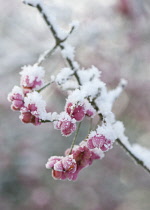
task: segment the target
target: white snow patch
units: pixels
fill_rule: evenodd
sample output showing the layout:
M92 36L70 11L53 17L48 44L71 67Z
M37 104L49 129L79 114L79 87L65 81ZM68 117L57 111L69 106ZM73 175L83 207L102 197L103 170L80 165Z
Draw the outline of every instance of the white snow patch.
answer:
M74 47L73 47L65 42L61 44L61 45L65 48L61 50L62 55L66 60L67 58L70 59L72 62L74 59L74 55L75 57L74 53L75 53Z
M63 68L57 75L55 80L59 85L65 83L73 74L74 73L73 70L72 70L69 68Z
M40 119L45 120L46 117L47 119L46 107L46 103L42 98L42 97L38 92L34 91L35 92L29 93L27 94L27 98L26 96L24 100L25 104L24 103L25 107L28 107L29 103L31 106L31 104L35 104L36 108L37 106L37 111L33 111L31 112L34 116L38 116Z

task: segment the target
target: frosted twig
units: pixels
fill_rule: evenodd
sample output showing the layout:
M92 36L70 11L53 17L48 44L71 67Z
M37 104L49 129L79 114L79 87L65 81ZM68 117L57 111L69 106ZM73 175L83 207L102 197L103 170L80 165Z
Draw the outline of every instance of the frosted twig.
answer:
M53 81L52 81L48 83L42 87L42 88L37 91L38 92L40 92L53 83Z
M51 56L58 46L56 43L55 46L51 49L47 50L42 54L40 55L38 60L37 63L38 66L42 64L47 57Z
M150 169L146 166L145 166L143 161L141 160L136 156L134 156L136 155L132 153L132 151L127 148L120 139L116 139L117 143L126 151L135 162L141 166L149 173L150 173Z
M48 26L53 35L54 39L55 39L56 43L54 47L56 49L57 46L59 46L61 50L64 50L65 46L62 44L65 42L69 35L64 38L65 39L60 39L57 34L57 31L56 31L54 26L49 19L44 11L44 9L42 6L42 4L38 3L36 5L32 5L31 3L24 1L24 3L29 5L32 6L36 7L41 14L42 14L43 18ZM117 141L119 145L121 145L124 150L134 159L136 163L142 166L146 171L150 173L149 167L148 169L144 164L143 161L139 159L136 155L131 152L121 140L119 138L115 140ZM75 66L73 60L72 60L68 57L65 58L67 62L70 67L74 72L74 75L79 85L82 85L80 78L78 74L78 70ZM114 101L118 96L118 95L123 89L125 85L124 81L122 82L121 82L119 86L112 92L109 93L112 94L112 101ZM73 140L71 148L70 153L71 154L74 144L76 140L79 129L81 123L79 123L76 134ZM95 100L94 99L91 103L97 112L99 109L95 102ZM104 117L100 112L99 116L102 121L105 122L105 118ZM73 26L70 32L71 34L73 30L74 30L74 28ZM47 54L46 55L47 57Z

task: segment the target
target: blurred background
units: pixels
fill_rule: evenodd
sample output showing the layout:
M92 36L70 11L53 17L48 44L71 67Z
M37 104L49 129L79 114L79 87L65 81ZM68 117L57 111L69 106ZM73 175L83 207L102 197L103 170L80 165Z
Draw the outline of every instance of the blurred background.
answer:
M35 8L24 5L21 1L11 0L0 0L0 62L1 66L0 73L0 88L1 92L0 109L0 210L42 210L57 210L61 209L72 210L150 210L150 176L144 169L134 163L122 149L117 145L107 153L104 159L95 161L94 164L81 172L76 182L64 181L55 181L51 176L51 171L44 168L45 164L50 156L55 155L63 155L64 151L71 145L72 137L66 138L62 137L59 131L53 130L53 126L49 124L45 124L38 127L21 123L18 117L19 113L10 110L10 104L7 100L7 96L15 84L19 85L19 73L23 65L34 64L37 60L40 54L54 45L54 40L43 20ZM69 31L69 23L73 20L78 20L80 24L79 28L72 34L68 40L69 43L76 47L76 59L83 67L87 68L94 65L102 71L102 79L107 83L109 88L114 88L122 77L128 80L128 86L125 91L115 103L114 109L117 119L124 122L126 129L126 133L131 143L137 143L150 149L150 30L150 0L71 0L46 0L50 13L55 15L58 24L65 29ZM54 85L43 91L43 96L47 102L49 111L62 111L65 103L66 93L60 90ZM56 74L60 69L66 65L62 58L59 49L55 54L44 62L44 66L47 72L47 81L50 74ZM81 128L78 142L82 140L86 135L89 124L88 118Z

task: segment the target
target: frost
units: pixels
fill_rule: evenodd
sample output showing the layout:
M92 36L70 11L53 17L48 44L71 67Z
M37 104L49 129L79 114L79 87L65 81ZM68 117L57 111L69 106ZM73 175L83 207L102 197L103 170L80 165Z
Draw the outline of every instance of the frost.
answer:
M22 88L21 88L18 86L14 86L11 92L9 93L7 98L9 102L10 101L11 103L12 99L11 101L11 96L15 94L19 94L23 97L24 97L23 93Z
M62 84L66 82L70 77L72 75L73 75L74 72L72 72L74 71L69 68L64 68L59 72L61 73L58 73L55 80L58 84Z
M146 148L141 146L138 144L133 144L131 150L134 155L140 160L144 162L143 163L146 167L150 169L150 150Z
M78 88L79 86L77 82L75 81L69 81L71 80L67 81L63 84L62 85L62 89L65 90L73 90Z
M66 43L60 44L64 47L63 50L61 52L64 58L67 59L67 58L71 60L72 62L74 59L74 50L75 52L74 48L75 47L73 47L65 42Z
M150 169L150 150L146 149L146 148L139 145L140 144L135 144L131 145L128 140L128 139L124 134L125 129L123 123L119 121L117 121L114 125L114 129L116 133L117 136L126 148L138 159L143 162L143 163L146 167Z
M90 67L92 68L87 69L83 69L78 71L78 74L80 78L81 83L84 84L87 82L91 81L95 78L100 78L101 74L101 71L99 70L94 66Z
M42 97L38 92L34 91L35 92L29 93L27 94L27 98L26 96L24 100L25 104L24 103L25 107L29 107L27 106L30 105L35 104L35 105L37 109L37 110L31 113L34 115L38 115L40 119L45 120L46 116L47 118L46 108L45 110L46 106L46 102L42 99Z
M108 92L108 99L111 104L113 104L116 98L117 99L119 97L122 92L124 88L127 84L127 81L123 79L122 78L119 84L115 89Z
M64 112L61 112L59 116L58 115L58 120L61 121L69 121L73 123L77 122L76 121L76 120L71 118L68 113Z
M86 96L85 92L81 91L78 89L77 89L74 91L68 96L67 103L71 103L76 104L77 103L82 105L84 101L85 96Z
M45 116L44 120L48 120L52 122L56 120L58 120L59 115L58 114L57 112L52 112L54 113L48 112L50 113L45 114Z
M75 20L73 21L69 24L71 28L77 29L79 26L79 21Z
M27 66L22 67L22 71L20 72L21 78L21 84L22 86L26 86L27 84L26 78L30 79L29 80L29 84L30 83L34 82L35 78L37 82L39 81L43 82L43 77L45 76L45 72L43 67L35 65L31 66L29 65Z
M105 154L104 153L101 149L95 148L90 150L93 152L94 152L94 154L98 155L101 159L104 158Z
M105 137L106 138L114 142L116 139L116 133L115 133L113 128L111 124L107 123L106 126L104 123L102 126L98 126L97 131L96 129L97 134L104 135Z

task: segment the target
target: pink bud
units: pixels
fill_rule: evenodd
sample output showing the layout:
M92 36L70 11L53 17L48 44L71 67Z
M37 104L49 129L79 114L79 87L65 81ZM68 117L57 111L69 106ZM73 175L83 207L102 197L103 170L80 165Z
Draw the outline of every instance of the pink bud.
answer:
M61 126L61 131L62 135L67 136L71 135L76 129L76 124L71 122L72 121L69 121L65 120L67 121L62 121Z
M22 84L23 88L27 89L26 88L32 89L36 89L37 87L41 87L43 83L42 84L42 80L39 80L38 82L38 77L35 77L33 81L31 82L28 75L22 79L21 80L21 86Z
M21 100L13 100L12 102L11 109L14 110L20 110L21 108L22 106L23 108L24 102Z
M8 98L8 100L12 102L11 109L14 110L19 110L23 107L24 103L24 99L21 90L22 92L21 88L15 86L11 93L9 93ZM19 93L17 93L17 91L21 92L21 94Z
M62 163L65 171L68 172L75 173L76 169L77 169L77 165L76 162L71 155L69 156L67 156L62 159Z
M110 149L112 145L112 144L111 140L105 139L107 138L103 135L96 135L88 139L87 144L88 148L90 149L97 148L103 150L101 151L106 151Z
M71 103L69 103L66 108L66 111L71 117L72 118L76 119L78 121L84 120L83 119L85 115L85 109L83 105L74 105Z
M94 115L94 112L91 110L87 110L86 113L87 116L90 117Z
M31 123L32 118L32 114L29 112L23 112L22 114L21 112L21 117L20 117L22 121L22 122L27 123Z

